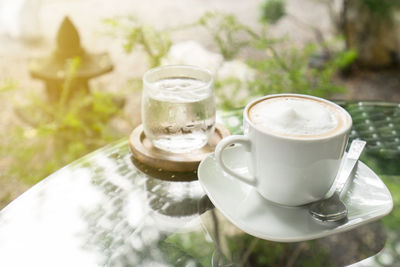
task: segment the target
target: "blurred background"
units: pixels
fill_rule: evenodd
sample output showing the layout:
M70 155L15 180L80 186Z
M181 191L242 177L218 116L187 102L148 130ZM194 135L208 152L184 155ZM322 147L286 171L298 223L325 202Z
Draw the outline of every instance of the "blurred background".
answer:
M100 147L126 137L140 122L141 75L150 68L165 64L192 64L208 68L214 73L218 109L240 108L252 98L272 93L289 92L309 94L336 100L375 100L400 102L399 49L399 22L398 9L400 1L392 0L263 0L188 0L184 1L136 0L0 0L0 209L28 188L59 168Z

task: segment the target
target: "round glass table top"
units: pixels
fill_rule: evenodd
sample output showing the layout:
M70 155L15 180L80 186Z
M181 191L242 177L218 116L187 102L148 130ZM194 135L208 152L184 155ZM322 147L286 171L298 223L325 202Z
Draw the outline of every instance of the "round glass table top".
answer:
M0 212L0 266L16 267L25 266L82 266L86 267L105 266L343 266L353 264L357 266L395 266L400 264L400 214L398 208L400 189L400 141L397 132L400 127L400 107L396 104L358 102L354 103L340 103L352 114L354 125L350 138L363 138L369 145L361 160L378 175L391 192L394 202L394 210L382 219L347 231L308 241L283 243L261 239L248 234L236 227L214 206L198 181L196 172L176 173L151 168L139 162L132 157L127 140L120 141L100 149L68 165L49 176L17 198ZM229 128L232 133L241 133L241 109L219 113L219 121ZM228 184L224 194L231 193Z

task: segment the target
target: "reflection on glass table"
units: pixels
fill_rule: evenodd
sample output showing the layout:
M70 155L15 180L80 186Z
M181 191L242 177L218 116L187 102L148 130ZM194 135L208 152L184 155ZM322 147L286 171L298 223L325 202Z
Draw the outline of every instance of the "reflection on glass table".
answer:
M287 243L264 240L245 233L229 221L219 209L215 208L197 180L196 173L178 173L166 172L143 165L132 157L125 139L98 150L66 166L48 177L15 200L0 212L0 266L83 266L87 267L94 266L343 266L353 264L357 266L395 266L400 263L400 214L398 209L400 190L400 139L400 106L396 104L371 102L340 103L352 114L354 122L351 139L360 138L369 141L361 160L379 176L389 189L394 199L394 209L389 215L380 220L340 233L308 241ZM241 109L219 113L220 122L229 128L232 133L241 133ZM230 193L227 186L226 194Z

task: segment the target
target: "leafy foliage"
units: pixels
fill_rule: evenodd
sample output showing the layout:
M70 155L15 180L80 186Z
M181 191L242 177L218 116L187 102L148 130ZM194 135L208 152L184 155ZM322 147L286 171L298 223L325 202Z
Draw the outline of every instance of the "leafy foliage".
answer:
M4 82L3 80L1 85L0 83L0 93L9 91L14 90L17 86L18 84L16 80L10 79L5 79Z
M170 37L167 31L160 31L149 25L141 25L132 17L123 18L117 17L118 18L105 19L104 22L111 28L110 33L112 36L121 37L124 41L123 47L127 53L129 53L138 48L142 50L147 56L150 67L154 67L160 65L162 59L169 50L171 43Z
M347 51L330 53L325 56L317 66L313 66L312 61L313 57L325 54L329 44L325 43L320 45L312 44L308 44L303 47L297 47L287 44L285 39L281 39L270 37L265 23L259 32L254 31L248 26L243 24L229 14L217 13L206 13L200 20L199 24L209 31L221 53L227 61L239 53L242 48L252 48L257 51L259 56L255 59L251 59L247 60L248 66L255 71L256 77L250 81L241 81L234 77L223 81L216 80L216 94L221 98L222 108L233 108L239 106L248 101L248 98L238 102L232 101L234 95L238 93L240 88L247 87L249 92L247 97L249 98L276 93L297 93L313 95L323 97L328 97L336 93L344 93L346 88L336 85L333 81L335 76L340 70L345 68L354 61L356 57L356 53L352 51ZM229 85L232 89L232 94L227 96L218 93L218 91ZM236 36L231 42L228 37L228 41L220 39L221 36L225 36L227 31L232 36ZM245 32L244 40L242 42L239 34Z
M393 14L394 9L400 7L400 1L398 0L364 0L360 1L360 3L363 7L367 8L371 13L371 15L378 19L385 19Z
M228 241L227 243L234 262L238 262L243 263L239 266L292 266L295 261L295 266L334 266L326 250L313 241L294 243L280 243L254 238L253 236L244 234L227 237Z
M267 94L287 92L309 94L324 97L328 97L336 93L343 93L346 89L333 83L333 79L340 70L352 63L356 56L354 52L348 51L331 53L316 67L311 64L312 58L319 54L327 53L328 44L309 44L303 47L288 46L287 41L283 38L269 37L266 21L275 21L285 14L283 0L270 0L265 3L264 9L268 8L272 13L265 18L260 31L255 31L249 26L240 22L235 15L216 12L207 12L194 23L179 28L201 27L210 35L221 55L228 61L236 59L242 50L253 50L258 54L257 58L245 61L249 69L255 72L255 78L251 80L242 80L237 77L220 78L216 76L215 82L216 94L218 99L219 107L225 109L243 106L251 98ZM167 55L171 45L170 30L157 30L150 26L138 24L134 18L112 18L104 21L111 27L113 35L123 37L125 51L129 53L138 48L146 53L150 67L160 66L162 59Z
M253 33L249 27L239 22L235 16L231 14L224 14L217 12L207 12L198 20L197 24L201 26L206 29L213 39L223 57L228 60L233 59L241 49L249 44Z
M262 12L261 16L261 20L265 22L271 23L273 24L277 22L283 17L285 16L285 5L284 0L268 0L264 2L263 1L261 8L261 12Z
M111 94L98 91L89 94L79 93L69 97L72 89L70 85L74 78L80 62L79 58L75 58L68 67L68 77L60 89L62 93L59 101L52 103L34 95L30 96L28 105L16 108L16 113L24 123L23 125L16 125L7 132L9 142L1 146L0 155L13 158L8 169L8 175L15 175L27 183L33 184L52 172L79 157L95 149L119 138L123 135L109 126L111 119L121 115L121 104L113 99L117 97Z
M272 56L261 61L257 60L251 61L249 65L258 70L258 74L253 84L255 95L264 95L274 93L281 93L285 92L305 94L323 97L328 97L334 93L341 93L345 92L345 88L334 84L332 80L334 76L341 67L354 58L354 53L350 52L342 52L337 54L326 62L320 68L314 68L309 66L310 58L316 53L317 49L314 45L309 44L302 49L293 47L280 53L274 51Z
M392 196L394 205L390 215L383 218L382 221L386 229L388 238L389 239L386 243L385 252L393 258L393 262L397 263L400 262L400 256L398 252L398 247L397 245L400 241L400 235L398 230L400 223L400 207L399 209L400 201L400 187L399 180L400 176L383 176L381 177L383 181L389 188ZM383 266L388 266L385 264L379 262L381 258L377 257L377 261Z

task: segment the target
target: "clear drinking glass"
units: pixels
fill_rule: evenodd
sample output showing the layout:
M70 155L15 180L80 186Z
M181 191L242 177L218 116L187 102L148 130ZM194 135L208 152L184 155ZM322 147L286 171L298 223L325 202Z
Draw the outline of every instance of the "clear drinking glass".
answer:
M175 153L186 153L200 148L207 144L215 129L215 97L214 92L213 77L209 71L195 66L171 65L152 69L146 72L143 77L142 108L142 121L146 137L151 140L152 144L156 147L163 150Z

